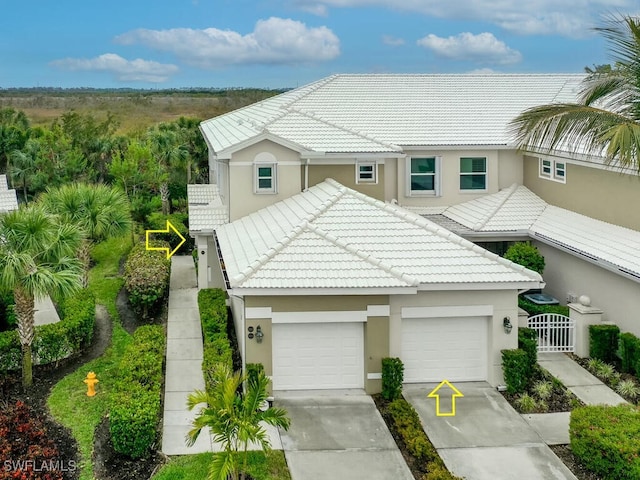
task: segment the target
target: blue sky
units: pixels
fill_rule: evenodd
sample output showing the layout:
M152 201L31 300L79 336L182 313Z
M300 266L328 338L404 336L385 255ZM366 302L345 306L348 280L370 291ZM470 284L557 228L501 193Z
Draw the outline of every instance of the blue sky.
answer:
M62 87L125 87L150 88L201 87L293 87L336 73L459 73L479 71L494 72L582 72L585 66L609 62L605 44L592 30L607 12L637 13L637 0L412 0L106 0L24 0L4 1L0 21L0 88L41 86Z

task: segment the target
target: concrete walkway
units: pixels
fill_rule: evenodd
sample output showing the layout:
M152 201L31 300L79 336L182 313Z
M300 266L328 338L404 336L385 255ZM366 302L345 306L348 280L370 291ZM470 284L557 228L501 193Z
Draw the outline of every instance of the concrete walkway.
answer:
M40 325L51 324L60 321L60 319L53 303L50 297L46 295L46 297L40 299L36 299L34 305L34 321L36 326Z

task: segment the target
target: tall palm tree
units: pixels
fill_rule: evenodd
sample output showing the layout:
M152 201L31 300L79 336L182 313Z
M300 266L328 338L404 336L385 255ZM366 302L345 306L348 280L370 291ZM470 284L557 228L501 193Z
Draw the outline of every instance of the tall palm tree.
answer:
M520 148L546 151L559 150L579 152L605 157L607 164L640 170L639 154L640 150L640 17L612 15L606 19L603 26L595 29L607 40L615 64L612 69L596 68L585 78L579 101L575 103L564 103L539 106L525 111L512 121L511 126Z
M0 219L0 291L13 291L15 299L15 310L18 321L18 331L23 353L23 384L26 388L32 385L32 344L35 332L34 317L34 299L50 295L56 298L63 298L72 294L81 287L81 266L75 255L81 240L81 233L74 225L61 222L59 217L52 215L36 204L4 214Z
M121 189L101 184L92 185L80 183L74 183L51 189L41 196L40 200L46 210L60 216L62 220L78 227L83 234L83 238L78 251L78 256L83 266L82 284L85 288L88 284L88 273L90 265L90 248L93 242L98 242L110 237L121 236L128 232L132 225L129 202L126 195Z
M188 433L187 444L193 446L203 428L209 427L213 440L223 446L223 450L215 454L208 476L208 480L226 480L230 477L234 480L244 477L246 469L246 453L250 443L258 443L265 452L270 449L268 434L261 423L288 429L291 423L284 409L272 407L264 410L260 407L266 403L268 380L262 371L250 381L239 372L233 373L230 367L221 363L213 373L214 383L211 392L197 391L189 395L187 403L190 410L200 404L204 404L193 421L193 429ZM238 456L238 451L243 451L245 462L241 468ZM244 381L247 381L244 396L238 393Z
M168 182L171 169L188 165L189 153L179 134L170 128L159 126L148 133L151 148L158 163L158 168L164 175L164 180L160 182L159 187L162 203L162 212L165 216L170 213L170 203Z

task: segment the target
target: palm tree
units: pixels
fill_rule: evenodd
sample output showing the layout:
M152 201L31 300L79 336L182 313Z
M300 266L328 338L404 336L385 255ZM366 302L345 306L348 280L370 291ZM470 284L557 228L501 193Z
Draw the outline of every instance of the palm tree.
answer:
M155 157L158 162L158 167L164 178L159 185L159 190L162 202L162 212L165 216L170 213L170 204L168 180L170 172L173 167L182 167L189 164L189 153L182 141L181 136L169 128L161 125L148 133L151 148Z
M605 157L607 164L640 169L639 155L640 149L640 18L629 16L609 16L603 26L596 29L608 42L615 64L611 69L596 68L585 78L579 101L575 103L549 104L528 109L512 121L511 126L520 148L546 151L561 150L579 152Z
M211 392L197 391L189 395L187 403L190 410L200 404L204 404L193 421L193 428L188 435L187 442L190 446L194 444L203 428L209 427L213 440L223 446L223 451L216 453L209 472L208 480L226 480L230 477L234 480L242 479L246 470L246 453L250 443L258 443L265 452L270 449L269 437L261 423L288 429L291 424L284 409L271 407L264 410L260 407L266 403L268 380L262 371L250 380L239 372L233 373L230 367L221 363L213 373L214 383ZM244 464L241 470L238 455L239 450L244 452ZM247 381L244 396L238 393L244 381Z
M129 202L125 194L121 189L101 184L90 185L81 183L74 183L51 189L41 196L40 200L46 210L60 216L62 220L78 227L83 234L83 238L78 252L78 256L83 266L82 284L85 288L88 284L88 273L90 265L90 248L93 242L98 242L110 237L121 236L128 232L132 225Z
M75 255L81 240L81 233L75 226L61 222L59 218L47 212L37 204L4 214L0 219L0 291L13 291L15 299L15 309L18 322L18 331L23 353L23 384L25 388L32 385L32 352L31 348L35 333L34 318L34 299L50 295L56 298L63 298L72 294L81 287L81 266Z

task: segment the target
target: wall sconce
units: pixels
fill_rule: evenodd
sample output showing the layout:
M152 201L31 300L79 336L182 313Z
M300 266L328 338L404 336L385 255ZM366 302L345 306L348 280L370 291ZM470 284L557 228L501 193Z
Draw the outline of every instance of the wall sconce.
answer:
M260 325L259 324L256 328L255 338L256 338L257 343L262 343L264 335L264 333L263 333Z
M510 334L513 328L513 325L511 324L510 317L504 317L503 322L503 327L506 334Z

